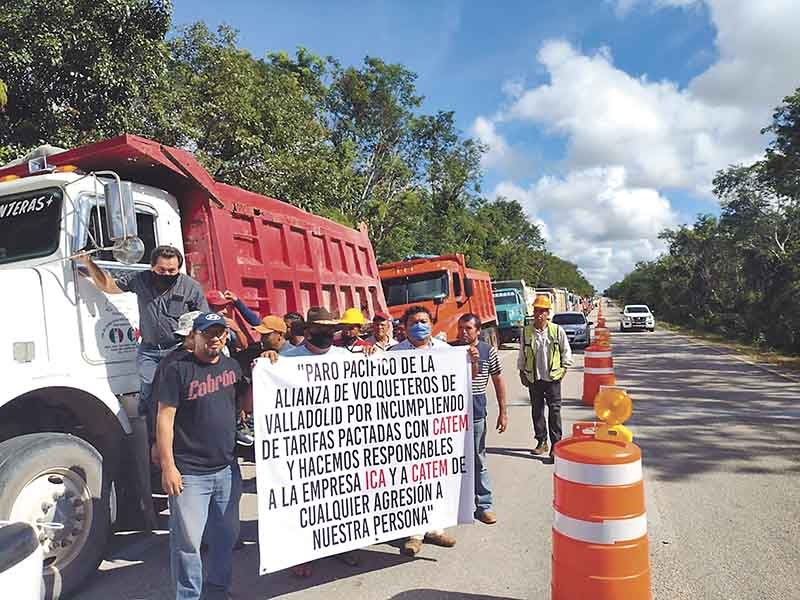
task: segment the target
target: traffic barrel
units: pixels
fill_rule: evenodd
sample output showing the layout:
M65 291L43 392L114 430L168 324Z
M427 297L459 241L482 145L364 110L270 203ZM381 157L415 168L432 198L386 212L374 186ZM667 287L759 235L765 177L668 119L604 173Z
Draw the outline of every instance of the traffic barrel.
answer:
M572 437L561 440L555 447L551 600L589 599L594 600L651 600L647 528L640 448L631 442L608 437L608 426L604 426L607 436L599 440L596 436L597 423L575 423Z
M611 386L616 384L616 380L613 365L612 351L610 345L602 345L599 339L584 350L583 388L582 401L585 406L592 406L601 386Z

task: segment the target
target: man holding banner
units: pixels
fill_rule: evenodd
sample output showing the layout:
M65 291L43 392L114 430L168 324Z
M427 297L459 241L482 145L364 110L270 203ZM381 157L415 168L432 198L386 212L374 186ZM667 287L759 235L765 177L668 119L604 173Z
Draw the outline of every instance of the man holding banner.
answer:
M402 321L405 327L407 339L390 348L390 351L407 350L435 350L439 348L446 348L450 346L445 342L432 336L432 315L423 305L410 306L403 316ZM404 543L402 551L405 555L413 557L421 551L424 541L443 547L454 547L457 539L447 534L444 530L438 529L409 537Z
M403 553L418 553L424 539L449 548L456 542L442 529L459 523L474 523L474 442L472 428L471 374L465 351L430 338L430 312L418 306L406 318L418 346L410 343L405 351L353 353L331 347L335 321L321 308L309 315L306 342L291 360L272 352L254 365L254 382L256 437L256 465L259 514L260 572L264 574L291 567L299 574L310 575L309 562L328 556L345 556L357 549L410 536ZM436 352L419 352L432 347Z

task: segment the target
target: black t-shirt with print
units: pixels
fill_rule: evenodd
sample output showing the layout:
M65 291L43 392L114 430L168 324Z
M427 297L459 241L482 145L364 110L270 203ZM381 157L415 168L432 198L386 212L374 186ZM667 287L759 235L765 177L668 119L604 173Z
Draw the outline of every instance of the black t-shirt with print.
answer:
M242 383L242 372L237 362L223 355L213 364L204 363L188 352L175 358L160 372L154 392L158 402L177 408L174 424L173 452L176 466L182 474L204 474L216 472L231 464L234 459L236 427L236 394Z

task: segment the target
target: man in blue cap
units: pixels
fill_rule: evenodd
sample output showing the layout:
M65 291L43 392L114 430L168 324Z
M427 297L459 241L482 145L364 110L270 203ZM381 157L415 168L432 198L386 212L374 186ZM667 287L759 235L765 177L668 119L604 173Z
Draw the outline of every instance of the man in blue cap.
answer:
M162 471L162 487L169 497L170 563L177 600L198 600L203 593L203 565L200 552L201 541L207 523L208 561L206 567L206 592L228 593L232 577L232 552L238 536L241 479L235 453L237 394L241 389L242 373L238 362L222 354L228 333L224 318L217 313L202 313L194 319L192 330L193 353L184 353L160 370L153 397L158 400L157 436L158 454Z

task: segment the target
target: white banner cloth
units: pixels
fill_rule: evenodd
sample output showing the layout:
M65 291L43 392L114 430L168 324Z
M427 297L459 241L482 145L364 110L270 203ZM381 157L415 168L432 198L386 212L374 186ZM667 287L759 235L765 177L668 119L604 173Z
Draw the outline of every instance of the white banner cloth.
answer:
M261 575L319 558L460 523L472 523L474 510L474 448L471 387L471 372L463 346L425 351L413 350L380 353L367 357L362 354L303 357L280 357L275 364L259 358L253 370L256 467Z

